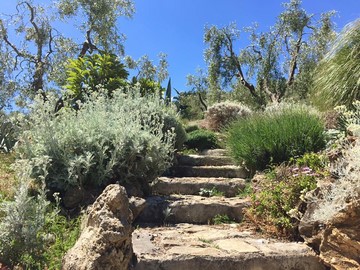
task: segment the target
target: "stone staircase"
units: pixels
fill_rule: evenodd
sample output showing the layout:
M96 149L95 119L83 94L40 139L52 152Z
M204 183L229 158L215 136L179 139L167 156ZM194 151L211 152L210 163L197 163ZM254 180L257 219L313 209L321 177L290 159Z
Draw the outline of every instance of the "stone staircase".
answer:
M250 231L242 230L238 224L242 221L244 208L249 206L249 199L242 199L236 195L245 188L248 172L243 168L235 166L224 150L218 149L216 150L209 150L199 155L181 155L177 157L177 163L167 176L161 177L153 184L152 191L153 195L146 199L146 207L136 219L137 228L133 233L133 246L137 259L135 270L180 270L184 269L231 270L235 269L264 270L280 269L307 270L325 269L312 250L303 243L292 243L271 239L266 239ZM236 223L230 224L210 225L215 217L220 215L225 216ZM223 196L204 197L199 195L201 189L214 190L221 192Z

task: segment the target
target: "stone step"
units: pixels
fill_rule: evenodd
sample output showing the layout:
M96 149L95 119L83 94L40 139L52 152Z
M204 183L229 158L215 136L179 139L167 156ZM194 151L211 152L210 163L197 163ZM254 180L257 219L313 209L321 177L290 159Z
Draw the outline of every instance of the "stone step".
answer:
M243 217L243 212L244 208L248 207L250 203L248 199L241 199L237 197L232 198L218 197L217 196L211 197L206 197L190 195L172 195L170 196L153 196L146 198L146 205L143 211L139 215L135 221L135 223L147 223L168 224L183 223L206 224L212 221L216 215L226 215L231 221L240 222Z
M239 191L243 190L246 184L246 180L239 178L215 178L211 177L207 178L195 177L183 177L179 178L159 177L152 186L152 190L153 194L164 195L178 194L191 195L199 195L200 189L206 189L210 190L214 188L218 191L223 193L224 197L233 197L237 195Z
M233 160L229 157L225 156L220 156L200 155L178 155L177 160L179 165L194 166L219 166L230 165L234 165L234 164Z
M226 149L206 149L200 152L201 155L218 156L227 156L229 155Z
M171 175L175 177L215 177L232 178L249 178L249 172L244 168L238 166L230 165L226 166L175 166L171 168Z
M143 228L136 229L133 233L132 239L133 247L137 259L134 270L156 270L160 269L165 270L203 269L212 270L286 270L292 269L301 270L326 270L325 266L320 263L320 261L311 249L303 243L285 242L278 240L262 238L249 232L241 232L237 227L232 224L216 225L211 226L207 225L178 224L171 227Z

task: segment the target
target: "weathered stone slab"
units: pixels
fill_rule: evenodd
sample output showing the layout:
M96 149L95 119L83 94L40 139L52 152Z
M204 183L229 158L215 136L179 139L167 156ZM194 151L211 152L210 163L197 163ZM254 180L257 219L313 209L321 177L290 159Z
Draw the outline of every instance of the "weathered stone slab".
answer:
M233 160L229 157L225 156L220 156L200 155L178 155L177 160L179 165L194 166L217 166L234 165L234 164Z
M259 249L249 244L242 240L234 238L230 239L222 239L214 242L215 245L219 247L219 249L230 252L248 253L252 253L259 252Z
M246 169L238 166L230 165L225 166L176 166L171 169L172 176L181 177L214 177L235 178L248 178L250 174Z
M232 198L218 197L206 197L186 195L174 195L165 197L157 196L153 196L146 199L146 207L140 214L135 222L156 223L160 223L164 224L169 223L184 223L207 224L217 215L227 215L232 220L236 222L241 222L243 215L243 209L249 205L249 200L245 199L241 199L236 197Z
M136 270L153 270L157 269L168 270L198 269L217 270L267 270L271 269L282 270L294 269L299 270L324 270L325 268L320 262L312 250L303 243L289 243L271 239L262 239L257 237L249 232L240 232L236 226L230 225L220 225L214 226L204 225L178 224L171 227L145 228L141 228L134 231L133 236L134 251L137 257ZM150 246L150 250L144 250L143 246ZM153 248L147 243L149 240L156 249ZM215 238L213 232L217 232ZM152 239L149 235L153 235Z
M233 197L237 195L240 191L244 189L247 180L240 178L225 178L221 177L217 178L209 177L210 178L194 177L184 177L180 178L176 177L171 178L167 177L161 177L153 184L152 189L153 194L164 195L178 194L191 195L199 195L201 188L210 190L214 188L218 191L223 193L227 197Z
M201 150L201 155L220 156L228 156L228 153L226 149L206 149L202 151Z

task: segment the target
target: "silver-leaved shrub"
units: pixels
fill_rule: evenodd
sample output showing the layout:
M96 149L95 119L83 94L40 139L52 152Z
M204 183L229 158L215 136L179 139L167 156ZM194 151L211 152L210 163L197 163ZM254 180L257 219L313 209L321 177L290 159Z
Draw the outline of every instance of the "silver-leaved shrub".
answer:
M42 255L44 251L44 241L42 233L49 204L46 198L44 186L44 175L39 176L39 184L41 185L36 195L31 196L30 193L32 183L31 174L34 166L41 170L46 174L46 168L41 166L46 166L47 160L45 156L43 160L39 159L17 161L15 170L19 181L19 186L15 193L14 201L2 201L0 204L0 262L10 267L18 266L22 269L40 269L38 264L43 260Z
M148 184L170 166L174 149L175 134L173 129L163 130L165 117L176 117L175 111L165 106L163 101L156 96L140 96L140 90L136 86L122 91L115 91L110 99L101 89L97 92L92 93L85 102L77 104L77 109L66 106L56 113L54 112L56 97L49 97L45 103L39 96L32 105L24 127L29 127L21 134L18 151L23 159L32 159L44 156L48 157L49 161L46 182L48 189L55 191L65 191L71 186L102 186L113 181L129 184L146 191ZM38 167L33 167L33 174L35 178L43 172L38 172Z

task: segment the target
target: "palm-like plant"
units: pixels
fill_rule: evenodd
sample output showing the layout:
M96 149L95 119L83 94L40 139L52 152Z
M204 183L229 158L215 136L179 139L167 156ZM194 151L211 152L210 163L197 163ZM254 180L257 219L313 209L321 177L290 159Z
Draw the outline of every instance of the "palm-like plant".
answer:
M357 99L360 99L360 19L358 19L345 26L328 53L320 63L315 72L313 101L319 108L326 109L333 106L342 105L351 106L352 102Z

